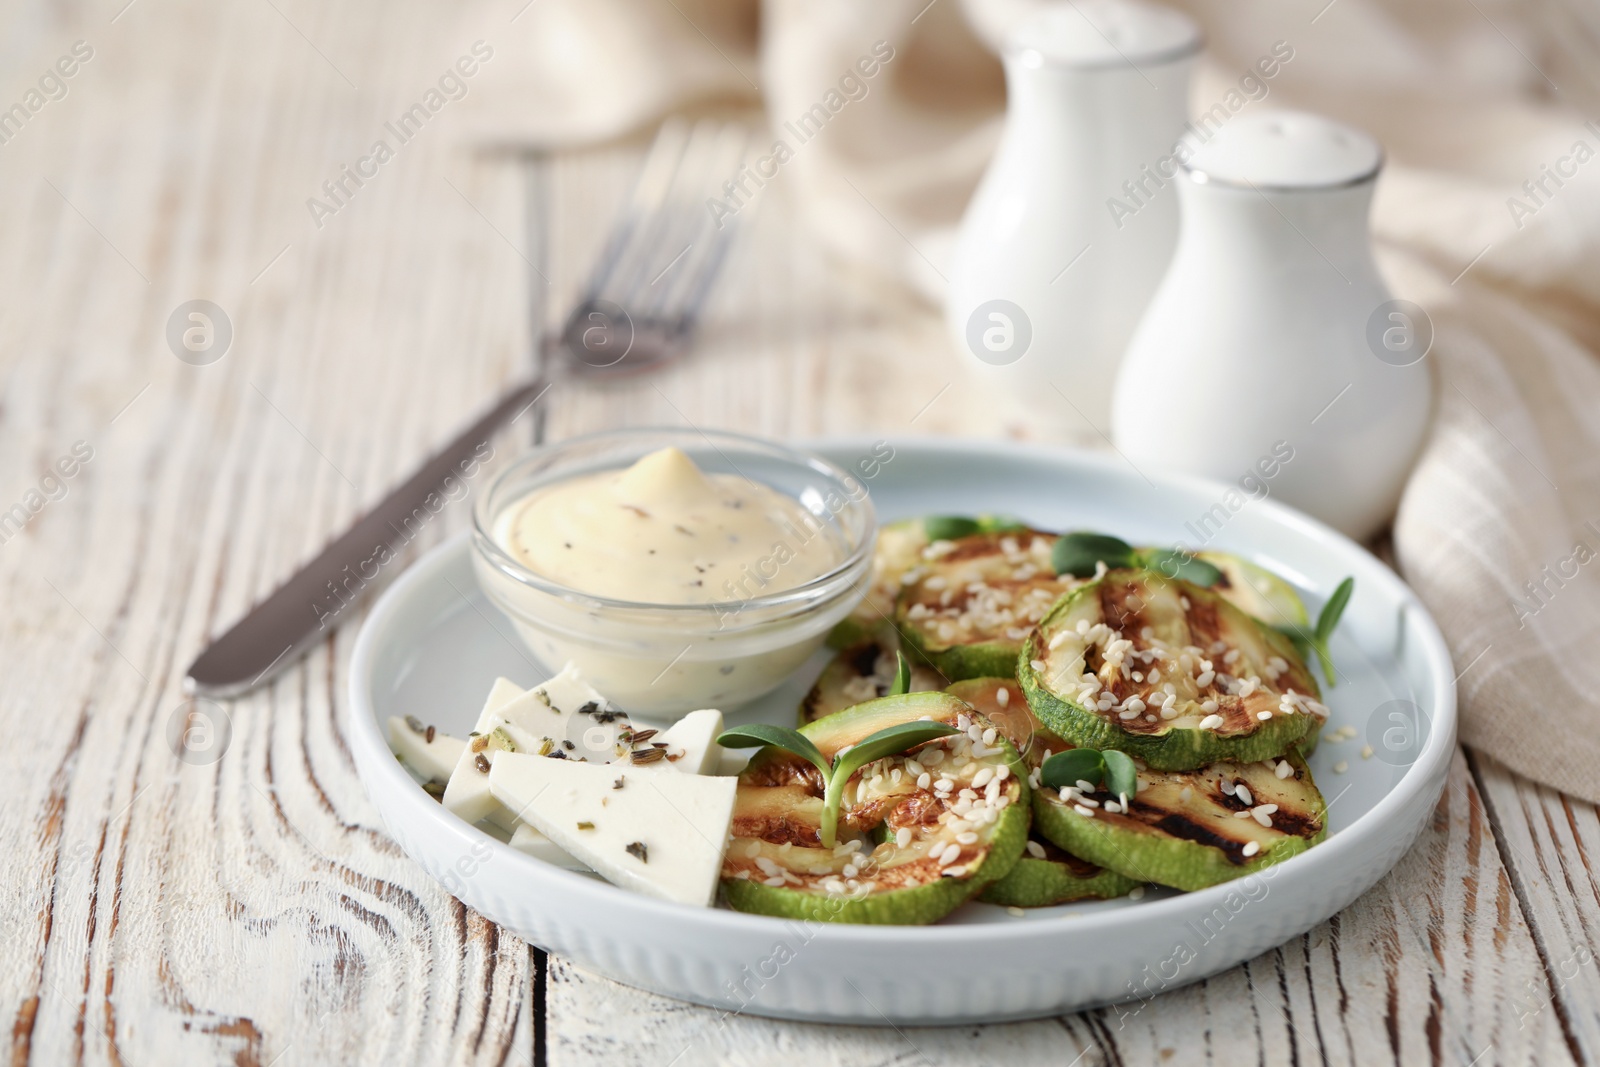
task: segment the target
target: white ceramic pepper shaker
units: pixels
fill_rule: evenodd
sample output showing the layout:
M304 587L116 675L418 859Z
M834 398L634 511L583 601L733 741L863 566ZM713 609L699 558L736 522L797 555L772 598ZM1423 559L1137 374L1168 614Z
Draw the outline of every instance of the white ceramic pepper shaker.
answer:
M957 238L946 302L947 325L954 342L995 394L1028 411L1064 410L1059 388L1095 427L1105 427L1116 364L1172 254L1178 230L1172 149L1185 125L1190 67L1202 39L1196 23L1178 11L1130 0L1077 0L1039 12L1013 29L1003 55L1009 96L1006 126L996 155L968 207Z
M1132 463L1211 476L1243 487L1187 526L1193 548L1213 540L1249 496L1272 495L1362 540L1390 519L1424 436L1431 405L1431 379L1422 359L1431 343L1431 325L1420 307L1392 299L1373 262L1367 217L1383 152L1367 134L1318 116L1286 110L1241 114L1204 141L1192 133L1182 142L1181 231L1177 252L1123 359L1113 400L1113 439Z

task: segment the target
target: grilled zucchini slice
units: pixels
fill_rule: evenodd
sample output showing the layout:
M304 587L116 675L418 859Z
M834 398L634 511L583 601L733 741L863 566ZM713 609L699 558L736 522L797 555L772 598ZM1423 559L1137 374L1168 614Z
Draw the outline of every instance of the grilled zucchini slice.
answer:
M1284 758L1248 763L1219 762L1188 772L1138 770L1138 790L1122 813L1119 799L1103 789L1085 793L1073 786L1056 792L1044 786L1034 790L1035 831L1078 856L1129 877L1185 890L1197 890L1249 874L1303 852L1326 837L1326 804L1300 754L1296 750ZM1041 763L1050 745L1036 747L1037 763ZM1278 770L1286 762L1289 772Z
M1139 766L1137 790L1126 814L1106 810L1106 801L1121 802L1103 790L1087 794L1035 785L1032 791L1034 822L1031 837L1059 850L1039 859L1030 847L1006 878L985 892L983 900L1023 907L1042 905L1023 903L1024 898L1043 899L1051 892L1086 890L1083 895L1120 896L1144 881L1185 889L1201 888L1247 874L1305 850L1325 836L1326 806L1298 751L1285 758L1244 765L1220 762L1193 772L1162 772ZM999 678L960 682L950 688L985 714L992 708L1002 716L996 719L1036 772L1050 754L1072 748L1035 719L1017 682ZM1067 863L1062 857L1105 870L1105 875L1084 877L1085 867L1068 864L1065 868L1047 872L1046 865ZM1272 825L1239 816L1262 804L1277 804L1279 809L1262 814ZM1249 856L1243 854L1253 840L1256 845Z
M838 652L819 677L800 705L799 714L800 725L816 721L858 704L886 695L894 681L899 643L892 632L871 638ZM934 691L945 688L949 683L936 670L924 663L913 662L910 692Z
M1035 529L980 533L929 545L921 565L904 575L895 610L895 624L906 643L951 680L992 676L1015 677L1017 656L1028 633L1062 594L1083 583L1077 578L1054 574L1050 554L1057 535Z
M923 550L929 543L922 519L903 519L880 526L874 550L868 591L860 604L831 630L827 639L828 648L843 650L876 638L891 628L895 602L903 575L918 565Z
M993 904L1018 907L1042 907L1087 898L1108 899L1124 895L1138 884L1135 880L1097 866L1069 853L1034 831L1024 853L1010 872L983 892L978 899ZM1029 709L1020 686L1014 679L990 677L956 682L947 691L972 705L979 714L993 722L1025 759L1040 737L1053 744L1057 752L1066 746L1043 730Z
M940 919L1010 871L1024 848L1030 817L1026 766L1010 743L967 703L943 692L899 695L867 702L800 728L828 759L886 726L928 718L958 726L962 733L924 743L903 754L882 758L858 770L845 787L839 822L839 847L823 849L820 830L824 785L815 765L773 747L761 750L741 775L722 876L723 896L737 910L796 919L849 923L924 924Z
M1054 733L1077 747L1120 750L1159 770L1187 770L1225 759L1245 763L1282 756L1327 718L1316 683L1286 636L1245 613L1214 592L1151 571L1115 570L1065 595L1027 639L1018 664L1018 676L1034 714Z
M1025 852L1006 876L987 887L977 898L981 901L1003 906L1027 908L1044 907L1086 899L1111 899L1124 896L1141 883L1136 879L1096 865L1065 851L1038 833L1032 833Z

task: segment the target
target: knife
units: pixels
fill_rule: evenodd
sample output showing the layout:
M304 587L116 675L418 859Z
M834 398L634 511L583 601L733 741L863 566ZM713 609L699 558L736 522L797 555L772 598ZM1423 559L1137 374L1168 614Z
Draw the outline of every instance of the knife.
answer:
M442 494L446 478L459 478L476 453L502 425L518 421L550 388L546 382L535 381L512 390L346 532L201 653L188 669L184 684L185 692L210 697L229 697L242 694L270 680L330 633L336 617L365 590L360 568L386 548L394 552L411 539L403 525L419 511L432 514L425 506L431 494ZM347 579L358 577L354 590Z

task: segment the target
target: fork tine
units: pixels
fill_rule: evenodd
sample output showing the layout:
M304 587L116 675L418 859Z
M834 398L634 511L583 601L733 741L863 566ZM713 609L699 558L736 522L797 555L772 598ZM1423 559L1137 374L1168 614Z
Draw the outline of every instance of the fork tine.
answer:
M625 265L625 257L636 236L655 218L669 190L689 135L689 125L680 118L669 118L661 126L648 152L625 209L615 225L585 287L583 299L588 300L603 296L614 287L615 277Z
M736 230L737 215L713 222L709 209L705 209L698 248L693 259L683 264L676 304L683 328L686 332L697 319L721 267ZM736 174L749 141L746 131L731 127L726 133L726 143L719 154L723 160L721 171L730 175ZM713 189L712 196L721 190Z
M663 225L651 275L637 279L638 288L628 293L629 305L647 317L680 319L686 296L695 289L698 272L703 268L711 216L704 204L717 187L735 173L738 157L742 152L743 134L736 128L708 122L700 124L690 142L673 187L663 205Z

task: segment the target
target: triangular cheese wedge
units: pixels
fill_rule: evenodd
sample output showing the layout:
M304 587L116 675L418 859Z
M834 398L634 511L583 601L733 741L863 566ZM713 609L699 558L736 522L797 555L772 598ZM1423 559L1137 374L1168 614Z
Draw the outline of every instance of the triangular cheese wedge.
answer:
M593 704L604 710L606 699L581 679L574 665L568 664L561 672L535 688L523 691L504 679L497 679L480 715L473 733L484 738L503 728L515 744L516 751L537 752L545 745L560 746L573 758L612 759L615 755L616 736L625 720L597 723L577 709ZM475 751L470 738L450 775L442 800L444 807L469 823L486 819L509 833L517 828L516 816L493 798L477 759L480 754L492 765L498 751L492 746Z
M670 766L681 772L700 775L715 773L720 762L721 748L715 740L723 731L723 717L721 711L709 709L690 712L654 739L667 745L667 759L646 765L639 769Z
M388 719L388 731L391 748L411 770L428 782L446 783L459 761L465 742L435 729L430 740L426 730L414 730L404 717L392 716Z
M523 754L500 753L487 778L497 799L560 847L616 885L651 896L698 906L709 906L716 891L737 788L737 779L686 774L636 773L634 768L588 764Z

